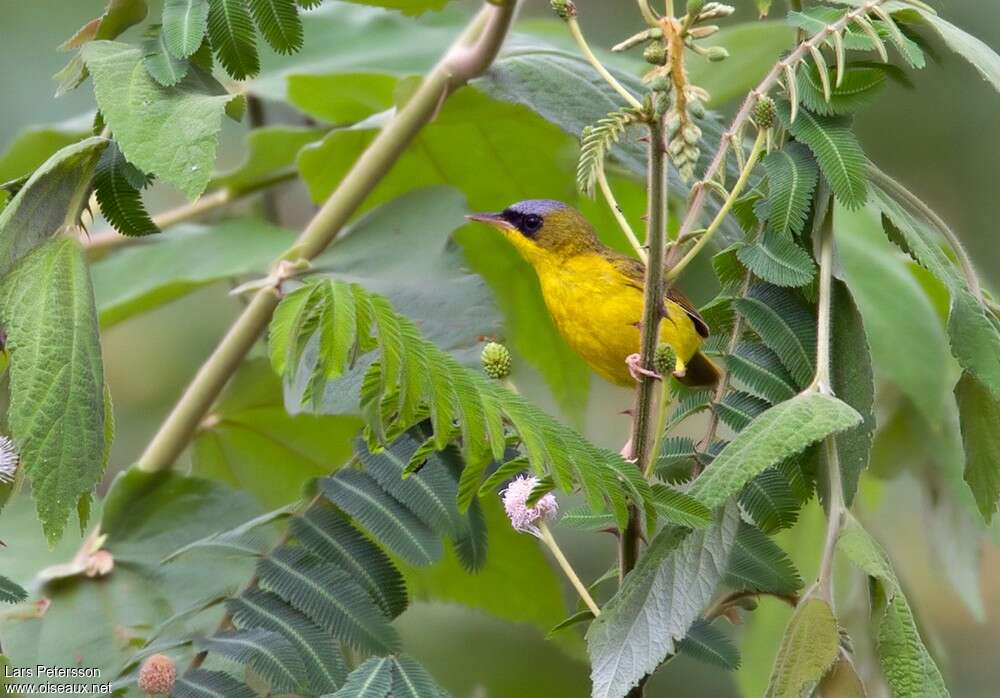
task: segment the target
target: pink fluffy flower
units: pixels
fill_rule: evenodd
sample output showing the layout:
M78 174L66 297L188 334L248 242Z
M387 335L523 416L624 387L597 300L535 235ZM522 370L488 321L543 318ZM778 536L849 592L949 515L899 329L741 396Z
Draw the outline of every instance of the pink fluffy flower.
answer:
M156 654L147 658L140 667L138 682L139 689L150 695L167 695L172 691L176 677L176 667L172 659L162 654Z
M558 513L558 503L553 493L547 493L536 502L534 506L528 506L527 501L539 481L536 477L522 475L511 481L502 493L503 501L506 512L515 530L539 536L540 532L536 524L540 520L544 522L554 520Z

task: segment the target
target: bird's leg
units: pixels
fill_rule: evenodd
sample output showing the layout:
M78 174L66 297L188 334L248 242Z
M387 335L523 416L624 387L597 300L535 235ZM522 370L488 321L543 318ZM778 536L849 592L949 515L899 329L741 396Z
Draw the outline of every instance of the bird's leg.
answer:
M634 456L633 452L632 443L633 443L631 437L630 437L625 444L621 450L620 454L627 462L634 463L638 461Z
M645 377L661 380L662 376L654 371L645 368L641 366L641 356L638 352L627 356L625 361L631 375L637 382L641 380Z

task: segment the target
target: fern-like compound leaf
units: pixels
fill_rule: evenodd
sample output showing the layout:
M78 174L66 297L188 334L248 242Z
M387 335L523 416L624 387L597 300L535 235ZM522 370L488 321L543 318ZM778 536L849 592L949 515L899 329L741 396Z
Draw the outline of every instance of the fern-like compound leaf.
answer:
M292 644L303 663L311 691L322 695L333 691L343 684L347 673L342 656L334 639L304 615L292 608L277 596L259 589L251 589L225 603L237 628L261 628L277 632Z
M429 528L401 503L383 490L371 476L357 471L345 470L321 481L322 489L327 498L352 516L384 545L411 563L418 565L428 565L440 558L442 550L440 541Z
M821 115L831 116L853 114L871 105L879 95L887 80L887 72L876 65L848 66L840 85L831 87L830 100L825 99L822 89L822 81L816 67L805 63L800 66L798 73L798 85L800 100L807 109ZM829 79L833 80L832 70Z
M802 580L794 565L786 553L766 535L755 527L745 523L741 523L729 560L727 569L723 582L737 590L748 590L783 595L792 594L802 588Z
M155 81L166 87L171 87L183 80L190 70L190 62L183 58L178 58L171 54L166 45L162 29L153 25L148 31L143 43L144 55L143 60L146 70Z
M692 625L687 634L677 645L678 652L692 658L710 665L729 671L736 671L740 665L740 655L737 648L726 634L717 627L700 618Z
M139 190L129 181L142 175L136 175L134 166L127 162L120 150L115 145L105 150L95 170L94 181L95 194L102 213L111 225L120 233L132 237L151 235L160 232L144 207Z
M778 113L784 125L797 140L806 144L813 153L832 190L842 204L849 209L859 209L868 201L867 159L852 129L849 118L824 116L802 109L793 124L791 120L791 111L788 103L778 103Z
M27 598L27 592L17 584L4 576L0 575L0 602L9 603L19 603Z
M776 354L763 344L756 342L741 342L735 348L733 352L726 357L726 367L731 378L746 392L774 404L792 398L796 393L795 383Z
M170 695L176 698L201 698L219 696L224 696L228 698L256 698L257 694L253 689L224 672L201 669L195 669L185 673L176 680Z
M176 58L188 58L198 50L207 31L209 8L209 0L165 0L162 17L162 31L167 49Z
M278 633L258 628L249 630L218 633L212 636L200 639L194 644L199 651L209 651L251 668L262 678L268 682L275 693L293 693L301 691L305 677L305 667L292 644Z
M708 527L713 521L712 512L699 501L682 492L656 483L653 487L653 504L659 516L668 522L694 529Z
M260 587L272 592L284 600L334 637L361 651L376 653L388 653L397 650L400 644L399 638L389 621L364 590L346 574L333 565L322 561L300 548L283 545L261 561L257 568Z
M394 698L445 698L448 694L436 684L432 677L422 665L414 659L406 655L401 655L393 658L392 663L392 693Z
M638 113L632 107L625 107L609 114L594 124L586 127L581 135L581 148L577 170L577 185L579 190L589 196L593 196L596 183L608 153L614 144L618 142L628 126L638 121Z
M393 687L393 660L389 657L372 657L352 671L343 687L329 698L386 698L391 695Z
M294 0L249 0L250 10L257 26L265 40L276 52L286 54L293 53L301 49L303 42L303 29L296 5Z
M397 616L405 610L407 603L406 589L402 576L385 553L350 524L348 520L333 507L323 501L292 519L290 529L294 538L317 557L338 567L366 590L372 598L390 618Z
M734 300L735 307L762 340L779 358L800 389L806 387L813 377L816 348L816 321L803 299L795 292L768 284L754 284L744 297Z
M757 526L765 533L771 533L792 526L797 521L800 503L796 498L787 479L782 472L774 467L759 474L745 486L739 497L740 504Z
M818 167L807 147L797 142L790 142L783 148L768 155L762 162L768 178L768 194L766 208L768 225L771 232L785 236L801 234L806 221L811 201L818 179Z
M766 401L749 394L738 391L729 391L720 402L716 403L713 408L721 421L735 431L740 431L770 406Z
M244 0L209 0L209 9L207 29L213 51L229 75L236 80L243 80L254 76L259 72L260 66L253 25Z
M801 287L810 284L815 276L816 267L810 255L791 238L768 230L759 240L740 249L738 255L741 262L759 278L777 286L788 287Z

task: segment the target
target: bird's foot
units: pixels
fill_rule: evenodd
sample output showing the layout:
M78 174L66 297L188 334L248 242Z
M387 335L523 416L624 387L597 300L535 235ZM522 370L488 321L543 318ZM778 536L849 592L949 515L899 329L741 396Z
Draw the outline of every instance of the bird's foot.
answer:
M632 440L630 437L619 453L625 461L632 463L636 463L637 461L633 454Z
M635 353L628 356L625 361L631 376L638 382L645 377L661 380L662 376L658 373L645 368L641 366L641 354Z

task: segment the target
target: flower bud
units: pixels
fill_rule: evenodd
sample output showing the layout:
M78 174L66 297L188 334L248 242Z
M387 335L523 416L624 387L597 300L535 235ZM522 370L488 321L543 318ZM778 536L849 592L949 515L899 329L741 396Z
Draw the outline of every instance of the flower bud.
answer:
M694 27L688 30L688 35L695 39L702 39L710 36L718 32L720 28L718 25L703 25L705 26Z
M699 142L702 135L701 129L693 123L690 123L683 129L682 134L683 140L689 145L695 145Z
M512 358L510 352L504 345L494 342L490 342L483 349L481 355L481 362L484 372L491 378L498 380L504 379L509 376L512 364Z
M770 129L775 125L776 119L776 109L774 101L769 97L765 96L761 96L756 103L754 107L752 116L755 123L759 129L764 130Z
M161 654L156 654L147 658L140 667L138 678L138 688L146 694L155 695L169 695L173 688L176 677L176 667L174 661L168 656Z
M657 75L650 80L649 83L651 90L662 93L671 93L673 86L672 82L667 75Z
M723 46L712 46L705 49L704 55L709 61L716 62L722 61L728 58L730 54Z
M665 377L671 374L675 370L676 364L676 355L672 347L667 344L659 344L656 349L654 356L653 365L656 372Z
M577 15L577 11L574 3L570 0L551 0L551 6L553 10L561 19L566 20Z
M644 59L649 63L655 65L664 65L667 60L667 51L665 45L660 42L652 42L645 47L643 54Z

